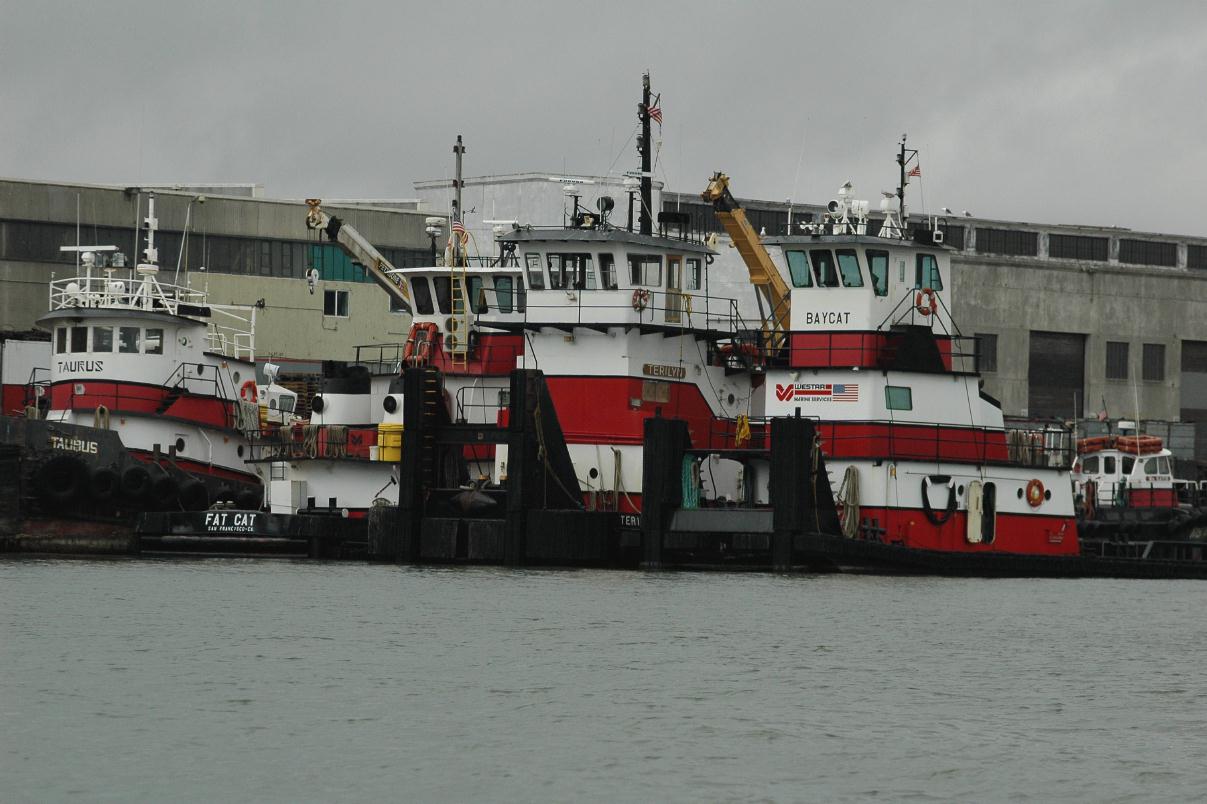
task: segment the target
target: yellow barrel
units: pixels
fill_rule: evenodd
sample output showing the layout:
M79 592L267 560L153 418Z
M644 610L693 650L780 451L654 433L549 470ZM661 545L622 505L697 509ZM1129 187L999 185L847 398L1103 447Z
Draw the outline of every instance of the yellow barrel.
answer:
M394 423L380 423L377 429L377 455L379 461L397 462L401 460L402 452L403 424Z

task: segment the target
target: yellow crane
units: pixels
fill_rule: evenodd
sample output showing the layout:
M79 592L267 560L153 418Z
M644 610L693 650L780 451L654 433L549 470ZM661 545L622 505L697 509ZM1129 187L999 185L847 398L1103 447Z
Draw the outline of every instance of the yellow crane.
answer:
M408 284L402 276L394 273L395 268L360 232L337 217L329 215L321 209L321 199L306 199L308 228L325 232L330 240L340 245L347 254L363 266L371 278L409 312L413 311L413 303Z
M759 235L749 222L741 205L729 190L729 177L718 170L713 176L701 196L703 200L712 204L718 217L746 265L752 282L757 292L765 344L773 350L785 346L790 324L790 290L760 239Z

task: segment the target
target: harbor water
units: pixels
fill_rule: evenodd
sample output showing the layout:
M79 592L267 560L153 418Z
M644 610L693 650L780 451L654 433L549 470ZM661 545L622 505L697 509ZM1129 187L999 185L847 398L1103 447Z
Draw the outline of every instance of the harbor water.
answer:
M449 569L241 560L0 560L0 799L7 801L842 801L883 800L1200 801L1207 786L1207 585L1200 582L976 580L930 578Z

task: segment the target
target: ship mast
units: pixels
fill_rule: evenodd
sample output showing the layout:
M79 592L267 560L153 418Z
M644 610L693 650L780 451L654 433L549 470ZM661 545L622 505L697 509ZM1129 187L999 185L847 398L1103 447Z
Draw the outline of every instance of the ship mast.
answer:
M651 102L650 77L648 71L643 74L643 91L642 102L639 106L639 114L642 130L638 145L641 156L640 198L639 229L641 234L652 235L652 216L651 131L649 107Z
M917 158L918 151L914 149L909 149L905 147L907 135L903 134L897 159L899 167L899 183L896 194L899 200L899 219L900 235L902 239L906 239L907 227L907 217L905 201L905 188L907 184L907 167L909 162Z
M454 147L455 161L454 195L452 211L452 223L463 223L462 212L462 165L463 155L466 150L463 144L462 135L457 135L456 143ZM462 247L462 243L459 236L452 237L454 258L454 264L459 264ZM450 233L452 233L450 224Z

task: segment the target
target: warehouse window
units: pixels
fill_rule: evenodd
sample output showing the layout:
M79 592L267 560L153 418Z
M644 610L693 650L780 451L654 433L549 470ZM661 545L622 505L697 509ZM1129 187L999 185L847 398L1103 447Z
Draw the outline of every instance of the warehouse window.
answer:
M1121 239L1119 243L1119 261L1123 263L1171 267L1176 266L1177 247L1175 243Z
M1128 368L1129 346L1127 342L1108 342L1106 344L1106 356L1105 375L1106 379L1126 380L1128 376Z
M998 336L995 334L979 333L975 335L977 350L977 362L978 370L984 372L997 372L997 342Z
M348 317L348 290L324 290L324 316Z
M1143 359L1142 378L1146 381L1163 381L1165 377L1165 346L1161 344L1149 344L1145 343L1142 354Z
M987 253L1020 256L1036 256L1038 252L1038 236L1036 232L998 229L978 227L976 231L976 251L980 253Z
M1058 234L1050 234L1049 239L1049 256L1053 258L1107 262L1109 242L1108 238Z
M1207 269L1207 246L1201 245L1187 245L1187 268L1199 270Z

